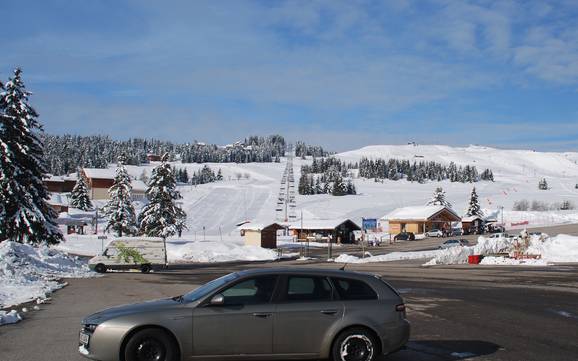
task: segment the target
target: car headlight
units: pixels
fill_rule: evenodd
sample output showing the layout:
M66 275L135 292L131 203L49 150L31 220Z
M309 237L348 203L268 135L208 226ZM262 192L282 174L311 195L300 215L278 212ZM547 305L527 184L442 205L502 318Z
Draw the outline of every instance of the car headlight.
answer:
M94 332L98 326L98 324L85 324L83 327L85 331L92 333L94 333Z

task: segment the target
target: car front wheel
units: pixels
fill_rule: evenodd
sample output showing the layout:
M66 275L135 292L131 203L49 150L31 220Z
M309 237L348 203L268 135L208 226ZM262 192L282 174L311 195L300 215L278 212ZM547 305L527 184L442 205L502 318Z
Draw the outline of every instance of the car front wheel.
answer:
M332 361L375 361L379 353L379 347L372 333L365 329L361 328L352 328L341 333L334 342L332 350Z
M178 357L177 348L172 338L165 332L159 329L144 329L134 334L128 341L125 347L124 353L126 361L177 361Z

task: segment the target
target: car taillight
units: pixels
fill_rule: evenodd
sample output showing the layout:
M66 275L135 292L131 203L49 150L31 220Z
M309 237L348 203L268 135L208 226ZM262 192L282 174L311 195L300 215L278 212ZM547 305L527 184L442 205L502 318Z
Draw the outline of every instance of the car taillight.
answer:
M399 304L395 306L396 311L399 312L404 312L406 311L406 307L405 304Z

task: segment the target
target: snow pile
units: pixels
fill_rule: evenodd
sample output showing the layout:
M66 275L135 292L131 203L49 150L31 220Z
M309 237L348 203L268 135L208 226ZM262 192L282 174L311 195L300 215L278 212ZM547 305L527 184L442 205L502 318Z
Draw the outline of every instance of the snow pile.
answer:
M538 238L533 238L527 252L529 254L540 254L543 260L547 260L549 262L578 262L578 237L566 235L560 235L549 238L542 242Z
M388 254L376 256L371 256L363 258L358 257L346 254L342 254L333 260L334 262L343 263L365 263L384 262L405 260L424 259L431 258L437 256L442 250L434 250L432 251L402 252L393 252Z
M512 238L506 238L502 237L498 238L491 238L479 237L478 242L475 246L465 247L457 246L442 250L429 261L425 265L454 264L462 264L468 262L468 256L473 255L485 255L505 252L509 252L513 247L514 242Z
M495 257L491 256L489 257L484 257L480 264L487 265L516 265L539 266L545 266L549 263L543 259L517 259L502 257Z
M10 241L0 242L0 308L31 301L38 298L43 298L54 290L64 287L65 283L58 282L62 278L75 278L90 277L94 275L83 261L57 250L43 246L36 248L31 246Z
M15 310L9 311L11 312L1 311L0 309L0 325L15 323L16 323L22 320L22 318L19 313Z
M510 256L514 255L517 243L523 243L523 240L514 238L489 238L479 237L478 244L471 247L454 247L441 251L432 259L423 265L456 264L463 264L468 262L468 256L473 255L484 255L481 264L492 265L545 265L557 262L578 262L578 237L566 235L559 235L555 237L548 237L544 239L538 236L531 236L528 247L524 252L526 255L538 257L537 259L518 259L503 257L485 256L498 253L506 253Z
M256 246L228 242L208 241L169 241L167 245L167 255L169 263L186 262L200 262L204 263L217 262L242 261L268 261L278 259L277 251Z

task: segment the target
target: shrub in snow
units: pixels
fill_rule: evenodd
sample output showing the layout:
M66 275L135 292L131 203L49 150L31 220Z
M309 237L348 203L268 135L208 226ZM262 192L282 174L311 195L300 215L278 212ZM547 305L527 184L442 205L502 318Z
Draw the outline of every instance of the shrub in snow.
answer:
M548 184L545 178L544 178L540 180L538 185L538 189L543 190L548 190Z
M517 201L514 202L513 209L515 211L528 211L530 207L528 200L524 199L523 200Z
M38 115L34 109L28 104L28 97L30 93L26 90L21 78L21 69L15 69L13 78L6 84L5 88L0 85L0 103L0 202L0 242L9 239L19 242L35 244L44 243L54 244L62 241L62 235L55 222L56 214L47 202L48 198L48 193L42 177L46 174L43 145L38 134L42 132L42 128L37 119Z

